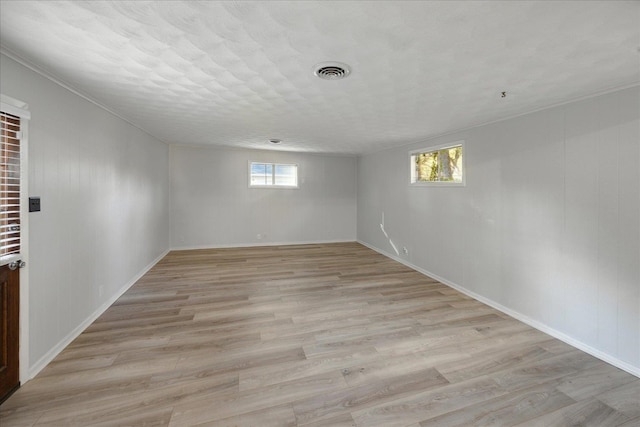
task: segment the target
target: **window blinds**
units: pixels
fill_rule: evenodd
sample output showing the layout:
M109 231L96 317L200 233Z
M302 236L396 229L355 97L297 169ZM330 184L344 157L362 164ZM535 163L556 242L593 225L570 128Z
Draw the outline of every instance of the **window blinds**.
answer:
M20 118L4 112L0 112L0 256L20 253L20 135Z

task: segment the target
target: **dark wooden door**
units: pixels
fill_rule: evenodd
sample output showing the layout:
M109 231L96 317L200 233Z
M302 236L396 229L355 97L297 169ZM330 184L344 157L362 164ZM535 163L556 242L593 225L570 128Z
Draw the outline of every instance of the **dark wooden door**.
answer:
M21 247L20 241L22 212L21 207L21 150L23 130L21 118L6 111L4 101L0 113L0 258L4 263L0 268L0 403L19 387L19 309L20 303L19 268L25 264L20 261ZM11 260L10 266L6 265Z
M0 267L0 370L0 403L4 401L19 385L19 269L12 270L6 265Z
M4 263L0 268L0 403L19 387L19 294L20 290L19 281L19 268L24 264L20 261L21 207L21 161L22 119L5 111L4 101L0 113L0 257ZM6 265L11 260L11 267Z

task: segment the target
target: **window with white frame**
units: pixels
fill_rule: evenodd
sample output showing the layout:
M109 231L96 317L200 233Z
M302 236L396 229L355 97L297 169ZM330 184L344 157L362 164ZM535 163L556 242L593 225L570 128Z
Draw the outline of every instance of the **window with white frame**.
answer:
M249 162L249 187L258 188L298 188L298 168L296 164L265 163L261 162Z
M464 166L464 142L460 141L453 144L449 144L413 151L410 152L410 183L414 185L465 185Z

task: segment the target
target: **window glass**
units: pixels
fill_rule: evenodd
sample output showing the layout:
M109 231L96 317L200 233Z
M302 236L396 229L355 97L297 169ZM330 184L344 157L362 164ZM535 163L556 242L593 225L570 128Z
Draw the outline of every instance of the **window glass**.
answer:
M298 188L297 169L297 165L293 164L263 163L255 162L251 162L249 168L250 179L249 184L250 187L273 187L294 188Z
M275 164L275 185L290 186L297 186L297 179L296 172L297 168L295 165Z
M464 148L463 144L459 144L451 146L433 149L419 150L410 154L411 174L411 184L430 183L439 183L464 184L463 155Z

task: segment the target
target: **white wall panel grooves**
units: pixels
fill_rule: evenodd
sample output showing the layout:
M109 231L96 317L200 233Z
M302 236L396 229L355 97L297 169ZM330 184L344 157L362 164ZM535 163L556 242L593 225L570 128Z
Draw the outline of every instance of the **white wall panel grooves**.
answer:
M187 147L175 145L171 147L171 189L172 245L173 249L231 247L330 242L356 241L356 158L242 149L230 149L207 147ZM249 161L298 164L299 189L268 189L248 187L248 165Z
M45 354L38 360L29 367L28 379L32 379L43 369L68 345L76 338L120 297L170 251L166 250L146 266L134 277L92 313L78 325Z
M169 249L169 211L168 146L97 106L3 55L0 62L1 92L29 104L32 117L29 123L29 195L42 197L42 211L29 214L29 343L28 374L33 375L43 367L161 256Z
M388 251L384 251L365 242L359 240L358 242L381 254L397 261L417 271L459 291L512 317L537 329L607 362L636 376L640 377L640 368L615 357L608 353L588 345L567 334L551 328L546 324L512 309L493 300L479 293L473 292L468 289L446 279L421 268L402 258Z
M637 375L640 369L640 86L622 90L403 147L365 155L358 160L358 240L387 254L392 251L379 226L381 214L385 213L385 229L397 247L410 247L409 255L399 255L402 261L547 332ZM467 186L454 188L410 187L408 183L408 154L411 150L459 140L466 141Z

